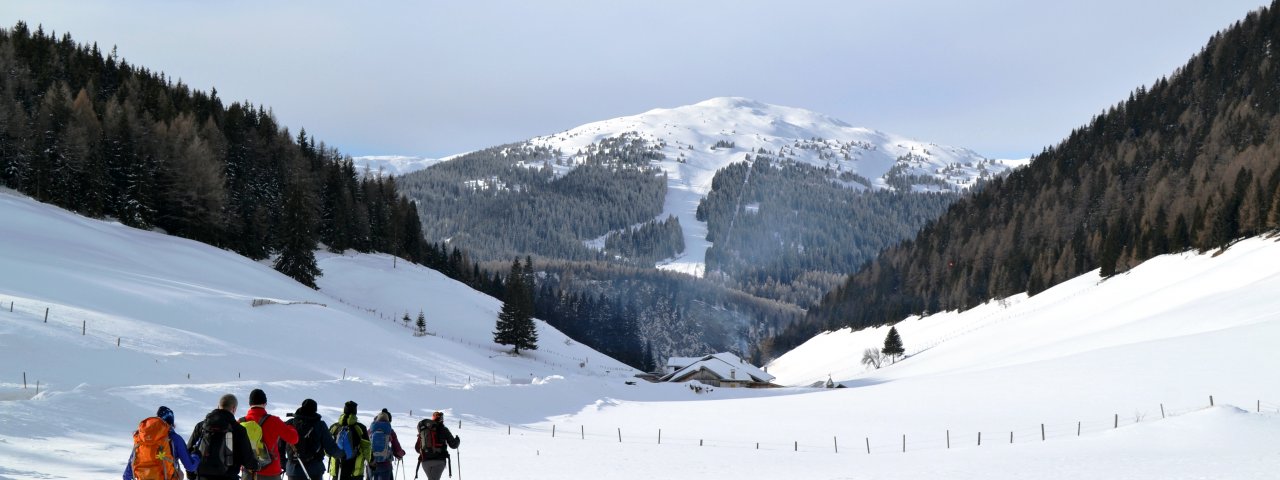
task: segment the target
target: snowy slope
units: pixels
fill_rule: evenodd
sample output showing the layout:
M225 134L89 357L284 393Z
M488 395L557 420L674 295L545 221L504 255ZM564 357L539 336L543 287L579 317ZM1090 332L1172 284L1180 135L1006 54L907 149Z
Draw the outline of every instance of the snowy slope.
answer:
M624 384L632 372L540 325L541 350L513 359L489 342L497 303L437 274L378 255L321 255L321 291L302 288L260 264L208 246L81 217L7 193L0 193L0 303L16 307L0 309L0 479L115 478L128 455L129 435L136 423L162 403L174 408L184 436L221 393L266 389L273 414L291 411L304 397L317 399L327 420L334 420L343 401L357 400L365 423L382 406L393 412L395 428L408 438L423 411L442 409L464 441L454 470L478 478L580 479L831 478L1052 478L1273 478L1280 467L1280 387L1273 380L1280 362L1272 347L1280 337L1279 273L1280 244L1268 239L1250 239L1219 255L1164 256L1104 283L1086 276L1029 298L899 323L911 357L877 372L862 372L853 353L882 341L883 331L839 332L818 337L768 367L786 383L805 383L831 375L854 389L690 390L686 385ZM394 318L424 310L432 336L415 338ZM254 299L325 304L251 304ZM23 371L33 386L21 388Z
M369 156L356 156L352 158L356 171L362 174L367 169L372 175L380 172L385 175L400 176L430 167L444 160L413 156L393 155L371 155Z
M591 123L556 134L532 139L530 143L559 150L568 157L605 138L633 134L659 148L666 158L657 164L668 176L668 192L661 218L673 215L679 218L685 234L686 254L660 267L701 275L707 247L706 226L695 218L697 203L710 191L712 179L717 171L733 162L739 162L761 149L780 157L865 177L872 188L891 188L886 176L891 172L935 178L941 185L916 184L912 190L962 189L971 186L980 179L1000 174L1026 161L1000 161L988 159L968 149L933 144L864 128L853 127L844 122L809 110L773 105L738 97L722 97L676 108L652 110L641 114ZM557 167L561 172L574 168L573 161ZM866 188L863 184L848 182L850 188Z

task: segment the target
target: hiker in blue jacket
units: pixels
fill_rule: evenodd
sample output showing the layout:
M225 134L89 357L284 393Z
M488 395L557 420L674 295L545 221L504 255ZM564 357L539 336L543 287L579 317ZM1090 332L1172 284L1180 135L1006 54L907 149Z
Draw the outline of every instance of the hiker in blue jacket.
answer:
M336 457L344 455L329 432L329 428L317 412L317 402L312 399L305 399L299 407L286 422L296 429L299 437L298 443L291 448L282 448L284 455L285 474L289 480L321 480L325 472L325 455Z
M174 424L174 412L166 406L160 406L155 416L164 420L169 426L169 438L172 445L172 451L175 457L180 460L186 472L195 472L198 467L200 460L198 456L191 455L186 447L186 441L175 431ZM134 457L132 451L129 460L123 473L123 480L134 480L133 469Z
M374 421L369 425L369 432L371 447L371 457L369 463L369 480L393 480L393 461L402 460L405 454L395 432L390 423L392 419L390 412L384 408L375 417Z

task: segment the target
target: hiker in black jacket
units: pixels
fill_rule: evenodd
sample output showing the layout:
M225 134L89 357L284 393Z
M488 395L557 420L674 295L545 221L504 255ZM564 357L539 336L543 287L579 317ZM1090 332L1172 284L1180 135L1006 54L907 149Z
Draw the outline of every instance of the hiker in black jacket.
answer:
M201 463L194 474L188 472L188 479L211 480L238 479L242 466L257 466L257 460L245 429L237 421L235 415L238 404L237 398L231 394L221 396L217 408L212 411L196 426L188 441L188 451L201 457ZM229 433L231 442L230 446L226 445Z
M444 424L443 413L438 411L432 413L432 418L420 421L418 425L418 438L414 449L419 453L419 465L427 474L429 480L439 480L445 469L450 456L447 447L457 449L460 444L460 437L455 437Z
M317 412L317 402L307 398L286 422L298 431L299 440L294 448L280 448L284 453L285 472L288 480L321 480L325 472L325 454L336 458L343 454L330 433L329 428Z

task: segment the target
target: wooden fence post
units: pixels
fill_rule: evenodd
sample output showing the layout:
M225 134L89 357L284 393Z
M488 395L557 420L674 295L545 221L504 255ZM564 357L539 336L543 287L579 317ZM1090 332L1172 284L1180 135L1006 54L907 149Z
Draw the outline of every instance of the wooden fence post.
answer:
M902 439L902 450L904 454L906 451L906 436L907 435L903 434Z
M834 453L838 453L838 437L834 436L833 437L833 443Z
M1118 414L1115 414L1115 417L1114 424L1113 428L1118 428Z
M342 380L345 380L347 370L344 366L342 376Z
M82 336L86 335L87 331L87 319L86 321L82 321Z
M1042 422L1041 426L1042 440L1043 441L1047 440L1046 439L1045 426Z
M977 445L980 446L981 446L981 433L979 430L977 437Z
M798 441L795 441L794 444L794 451L798 452Z
M49 309L47 306L46 311L44 317L44 323L47 323L48 317Z
M27 376L25 370L23 373L23 388L24 390L28 388L27 385Z
M556 435L556 427L553 423L552 436L554 439Z
M658 432L658 442L659 446L661 443L662 431L659 427Z
M866 449L868 455L869 453L870 455L871 451L869 443L869 437L866 437Z
M585 427L584 425L580 425L581 429L581 439L585 440Z
M1079 437L1081 434L1081 428L1082 422L1080 421L1078 421L1077 436Z
M1013 444L1014 442L1014 433L1012 430L1010 433L1010 444Z
M619 426L617 430L619 443L622 443L622 439L621 430Z
M1162 415L1162 419L1167 418L1165 414L1165 410L1162 402L1160 405L1160 407Z
M1210 402L1210 406L1213 407L1214 405L1214 399L1212 395L1210 395L1209 398Z
M946 448L949 449L950 449L950 441L949 430L950 429L946 430Z

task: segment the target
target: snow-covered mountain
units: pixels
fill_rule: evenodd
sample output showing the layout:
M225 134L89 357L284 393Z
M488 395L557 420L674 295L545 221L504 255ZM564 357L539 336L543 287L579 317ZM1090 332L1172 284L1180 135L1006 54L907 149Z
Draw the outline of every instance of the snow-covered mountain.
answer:
M373 155L369 156L359 156L351 157L357 172L363 175L366 170L373 174L380 174L394 176L400 176L427 168L445 160L414 156L392 155Z
M989 159L969 149L936 144L851 125L822 114L803 109L773 105L739 97L718 97L695 104L590 123L557 134L531 139L532 144L559 150L566 158L554 167L561 174L577 166L574 156L604 139L626 135L646 141L666 158L655 163L668 175L668 193L661 219L671 214L679 218L685 233L686 254L661 266L701 276L707 247L706 226L694 218L699 200L710 191L715 173L731 163L744 161L758 152L830 169L834 181L839 178L851 188L905 188L912 191L957 190L973 186L978 180L1002 174L1026 161Z
M882 343L883 329L823 334L768 366L783 384L806 384L830 378L851 388L705 389L699 394L683 384L628 384L632 370L579 345L539 322L540 350L511 358L489 341L499 303L437 273L379 255L321 254L320 291L310 290L256 262L199 243L85 218L9 193L0 196L0 367L0 479L114 478L123 469L135 425L163 403L176 411L178 432L185 436L222 393L265 389L271 414L284 415L306 398L316 399L330 422L346 400L357 400L364 423L383 406L392 412L394 428L406 439L425 411L444 410L454 431L465 438L453 467L468 478L588 479L845 478L854 470L860 478L905 479L1272 478L1280 468L1280 386L1269 380L1280 365L1273 347L1280 338L1280 274L1268 266L1280 263L1280 245L1273 237L1244 240L1222 254L1165 255L1103 282L1093 273L1037 294L897 324L910 355L895 365L867 372L857 361L862 349ZM424 310L432 336L415 337L393 318Z

